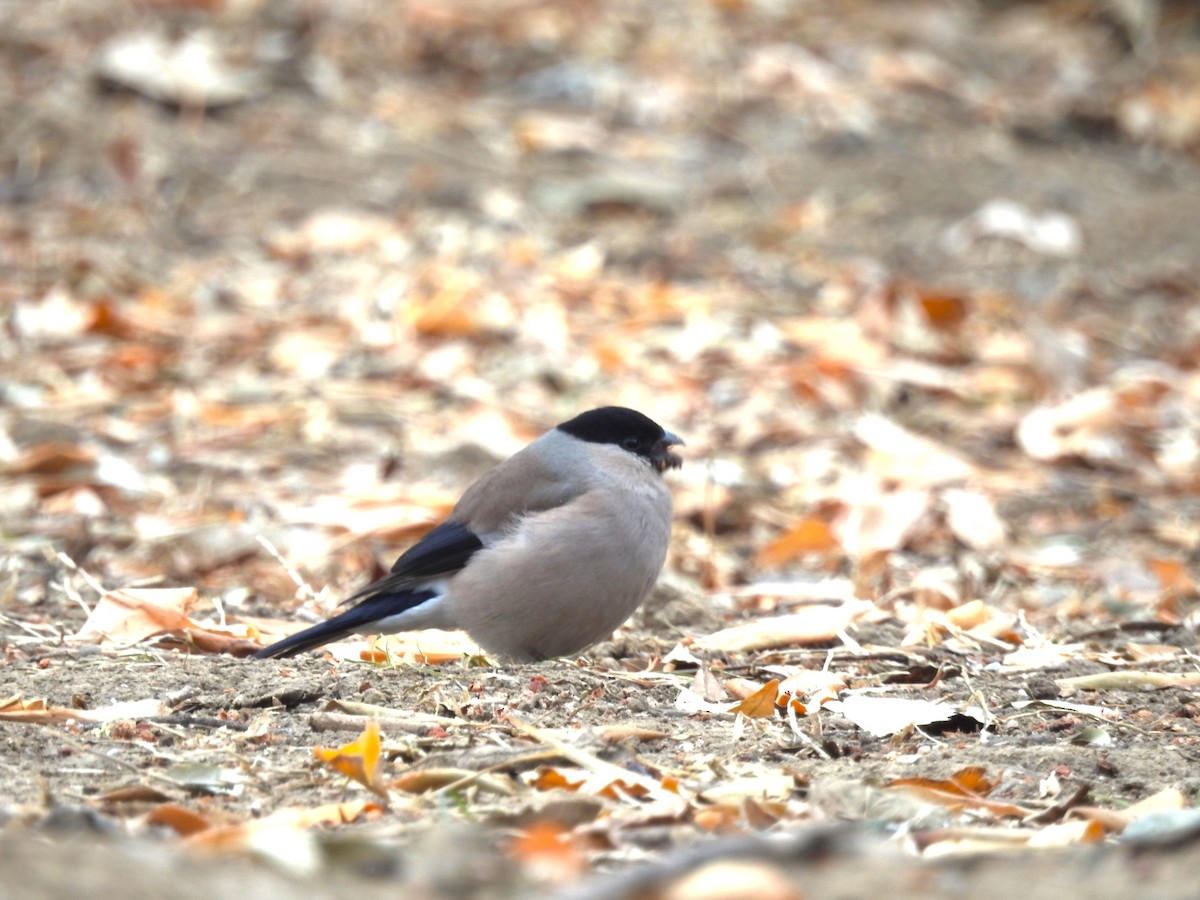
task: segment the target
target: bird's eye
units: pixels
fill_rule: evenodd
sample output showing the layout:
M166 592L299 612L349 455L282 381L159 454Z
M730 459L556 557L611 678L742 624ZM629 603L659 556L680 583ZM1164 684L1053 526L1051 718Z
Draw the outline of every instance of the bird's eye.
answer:
M628 437L622 440L621 445L624 449L631 451L636 451L640 443L638 438L634 437Z

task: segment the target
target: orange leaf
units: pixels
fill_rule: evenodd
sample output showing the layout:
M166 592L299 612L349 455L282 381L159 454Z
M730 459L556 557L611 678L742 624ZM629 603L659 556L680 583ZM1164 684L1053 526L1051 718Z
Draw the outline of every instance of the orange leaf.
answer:
M967 808L982 809L998 817L1023 818L1032 812L1015 804L985 799L987 794L996 786L985 777L985 770L981 767L967 767L945 780L919 778L899 779L885 784L886 789L900 789L914 794L928 802L937 803L955 809Z
M827 553L837 549L839 545L829 526L825 521L815 518L807 518L780 537L760 549L757 555L757 563L762 566L778 566L810 553Z
M26 701L20 694L0 700L0 720L19 722L40 722L55 721L44 699Z
M457 782L472 781L477 782L480 774L473 770L449 767L429 768L406 771L392 782L392 786L407 793L423 793L433 790L439 790Z
M1173 595L1186 595L1194 592L1196 587L1186 564L1180 560L1160 558L1151 558L1146 560L1147 566L1158 580L1164 592Z
M756 692L733 707L732 711L746 716L750 718L766 718L774 715L776 708L776 702L778 695L779 679L772 679Z
M887 783L886 787L903 786L912 786L960 796L986 796L995 786L986 779L984 767L967 767L957 772L948 779L940 780L921 778L896 779Z
M313 753L319 760L378 794L386 797L386 787L380 783L381 765L381 741L378 721L372 719L358 739L339 748L314 748Z
M243 850L252 845L256 836L273 830L290 829L302 829L322 825L342 825L366 818L376 818L384 811L378 804L362 801L330 804L309 809L291 808L281 809L264 818L229 826L211 827L193 834L186 839L186 845L194 849L225 852Z
M291 810L293 820L297 825L307 827L322 825L337 825L348 824L364 818L374 819L383 813L383 808L374 802L366 801L349 801L338 803L333 803L307 809ZM290 812L285 810L280 813Z
M584 783L584 779L573 781L569 780L560 770L550 767L542 767L532 783L537 790L546 790L561 789L575 792Z
M560 824L549 822L537 822L514 839L509 848L510 855L539 882L562 882L574 880L581 875L586 867L586 860L580 849Z
M147 824L169 828L181 837L187 837L204 831L211 827L211 823L204 817L193 811L172 803L166 803L157 807L146 815L144 820Z
M919 292L918 301L930 326L940 331L953 331L965 320L967 313L967 305L965 299L958 295L923 292Z
M697 810L693 815L693 821L696 826L705 831L714 832L731 830L737 826L741 817L741 811L739 807L732 804L719 804Z
M808 712L807 707L791 692L785 691L781 693L776 702L776 707L782 714L786 714L788 707L794 710L797 716L805 716Z

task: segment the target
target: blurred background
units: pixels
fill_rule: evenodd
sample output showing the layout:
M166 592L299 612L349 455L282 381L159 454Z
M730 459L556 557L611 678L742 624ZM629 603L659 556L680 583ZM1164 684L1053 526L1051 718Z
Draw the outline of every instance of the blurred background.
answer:
M907 618L896 597L949 611L971 600L1079 616L1117 608L1178 620L1195 592L1187 568L1200 543L1197 508L1200 221L1200 14L1191 2L852 0L263 2L5 2L0 46L0 365L0 517L5 545L0 608L10 621L70 630L82 615L62 553L106 584L192 585L233 612L318 615L442 515L469 479L555 423L597 404L633 405L688 439L688 466L673 479L680 519L664 589L697 604L662 639L781 602L760 584L844 578L850 592ZM263 535L311 586L304 591L257 539Z

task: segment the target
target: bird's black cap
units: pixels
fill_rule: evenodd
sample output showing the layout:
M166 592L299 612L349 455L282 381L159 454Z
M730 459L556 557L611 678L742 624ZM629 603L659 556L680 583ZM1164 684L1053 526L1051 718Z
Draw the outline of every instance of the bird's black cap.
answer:
M557 426L557 430L589 443L613 444L648 460L660 471L668 467L678 467L681 463L680 457L666 451L668 446L684 443L680 439L640 412L623 407L607 406L587 411Z

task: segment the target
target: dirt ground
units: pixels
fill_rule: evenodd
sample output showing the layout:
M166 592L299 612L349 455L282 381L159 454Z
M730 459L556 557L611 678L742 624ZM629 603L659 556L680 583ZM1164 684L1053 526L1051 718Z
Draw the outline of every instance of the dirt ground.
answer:
M1 391L0 627L5 695L81 711L152 699L160 709L103 723L0 720L0 880L30 896L203 893L458 896L931 896L1046 896L1192 896L1194 821L1124 840L1114 825L1079 846L997 853L998 831L1061 823L1071 808L1119 812L1174 789L1189 814L1200 791L1200 705L1194 696L1200 507L1195 456L1168 456L1200 428L1200 229L1200 19L1188 3L1149 4L893 2L500 4L185 4L1 3L0 174ZM429 520L368 527L315 519L320 499L359 492L363 471L400 506L433 510L539 429L607 399L645 408L688 439L690 469L678 476L676 540L660 588L629 626L582 658L538 665L370 663L312 655L282 662L74 640L97 596L89 584L190 586L236 621L316 616L389 562ZM862 457L850 435L865 408L951 447L975 466L1007 528L1004 545L978 549L935 515L878 558L841 551L764 564L763 548L805 510L831 508L798 491L817 455ZM986 712L877 737L833 712L760 718L680 707L679 696L710 674L764 684L778 666L843 674L849 684ZM852 388L807 379L843 369L797 351L812 320L843 321L908 292L969 300L975 330L929 341L892 335ZM811 575L851 580L876 609L830 639L758 650L700 650L696 637L793 607L747 587ZM1108 458L1074 446L1051 459L1024 454L1017 422L1040 403L1124 382L1132 371L1178 403L1149 423L1129 396ZM345 745L380 711L388 777L430 780L347 823L248 839L238 828L279 811L379 799L314 759L313 748ZM209 82L182 96L102 63L115 38L141 33L210 37L239 78L227 104ZM1067 216L1081 237L1070 250L946 236L997 197ZM687 808L537 782L577 761L557 741L642 777L680 781ZM944 628L938 640L912 640L928 586L918 573L949 568L960 595L930 604L943 613L978 597L1013 622L990 637ZM949 779L975 766L987 774L989 807L958 807L887 789L897 778ZM913 363L975 374L1005 370L1014 333L1032 350L979 400ZM1132 668L1181 679L1072 692L1062 680ZM1014 663L1015 635L1075 650L1043 664ZM262 534L323 593L316 603L255 540ZM214 840L197 853L181 819L160 810L189 810ZM495 408L515 416L493 445L452 421L493 428ZM549 851L528 837L547 825L559 836ZM662 662L681 640L699 661ZM944 861L917 851L956 843Z

